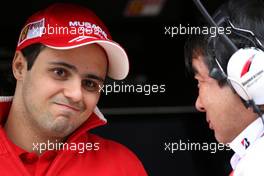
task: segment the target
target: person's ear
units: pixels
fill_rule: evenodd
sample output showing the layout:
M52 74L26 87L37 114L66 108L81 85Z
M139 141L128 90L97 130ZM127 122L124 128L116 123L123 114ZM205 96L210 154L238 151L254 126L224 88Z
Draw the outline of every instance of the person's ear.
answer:
M18 80L22 80L27 71L27 62L21 51L16 51L15 54L14 59L13 57L12 68L13 74L17 81Z

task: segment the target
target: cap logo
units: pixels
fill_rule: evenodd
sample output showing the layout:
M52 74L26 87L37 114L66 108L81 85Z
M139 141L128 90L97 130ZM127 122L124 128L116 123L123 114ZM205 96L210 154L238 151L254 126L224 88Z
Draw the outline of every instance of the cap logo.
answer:
M82 31L81 33L84 35L90 35L92 34L99 37L100 38L104 39L108 39L107 34L103 31L101 27L95 24L89 22L79 21L69 21L69 27L76 27L80 29L77 31Z
M244 147L246 150L250 145L250 143L247 138L244 138L241 142L241 143Z
M42 36L45 24L45 20L43 17L41 20L35 21L28 24L22 29L18 42L18 46L22 44L25 41L29 39L31 39L35 38L40 37Z
M252 61L255 56L255 54L253 54L247 61L244 65L242 70L241 73L240 77L242 77L244 75L249 71Z

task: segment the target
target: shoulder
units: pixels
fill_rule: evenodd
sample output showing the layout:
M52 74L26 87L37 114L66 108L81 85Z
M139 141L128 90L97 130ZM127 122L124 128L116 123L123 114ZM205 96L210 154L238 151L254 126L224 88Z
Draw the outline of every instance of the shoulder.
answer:
M125 146L115 141L108 139L106 139L97 135L91 134L89 132L88 136L89 140L90 140L97 143L99 147L98 154L99 155L103 156L104 158L110 162L117 164L122 167L118 168L125 171L123 172L132 171L133 171L134 175L137 176L143 176L147 175L143 166L141 162L135 154L129 149Z
M264 137L262 137L253 144L246 154L241 160L236 169L235 172L234 176L237 175L246 176L250 175L259 176L263 176L263 172L264 154Z
M101 137L97 135L92 134L88 134L89 141L90 140L94 142L94 143L98 143L102 152L106 152L110 155L114 155L115 157L119 157L119 159L134 161L136 162L139 161L136 155L129 149L125 146L115 141Z

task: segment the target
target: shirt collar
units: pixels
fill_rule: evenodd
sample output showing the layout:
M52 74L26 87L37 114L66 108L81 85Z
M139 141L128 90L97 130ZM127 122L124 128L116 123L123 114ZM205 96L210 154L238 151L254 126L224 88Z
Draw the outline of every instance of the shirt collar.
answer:
M241 157L243 157L245 154L248 148L260 137L261 137L264 131L263 123L262 122L261 118L258 118L253 122L244 130L228 145L234 150L235 154L236 153Z
M232 167L235 168L235 166L238 162L246 153L248 148L250 148L257 140L258 139L263 136L264 132L264 127L261 118L258 118L254 121L245 129L230 143L229 144L230 148L235 152L235 155L232 157L231 162Z
M8 115L11 105L12 101L12 97L10 96L0 96L0 124L3 124L5 122L6 118Z

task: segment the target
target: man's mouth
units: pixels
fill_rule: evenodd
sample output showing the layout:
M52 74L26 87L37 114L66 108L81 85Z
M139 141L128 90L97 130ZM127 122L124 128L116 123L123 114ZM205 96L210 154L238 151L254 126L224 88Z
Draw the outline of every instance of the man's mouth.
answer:
M211 122L209 121L211 120L207 120L207 122L209 126L209 128L213 130L213 127Z
M213 130L213 127L211 122L207 117L206 120L208 124L209 128Z
M80 108L66 104L60 103L55 103L55 104L66 107L67 108L68 108L77 112L80 111Z

